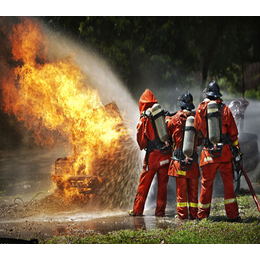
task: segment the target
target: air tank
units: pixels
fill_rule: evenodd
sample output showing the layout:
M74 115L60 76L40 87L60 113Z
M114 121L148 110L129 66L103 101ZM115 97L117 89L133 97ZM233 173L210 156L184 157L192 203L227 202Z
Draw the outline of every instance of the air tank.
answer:
M169 139L169 135L168 134L166 125L165 120L165 116L163 111L161 107L158 103L157 103L153 105L151 111L152 109L152 115L154 119L155 124L159 138L162 142L166 143Z
M186 158L188 158L192 157L194 151L195 143L195 136L194 119L195 119L194 116L189 116L186 121L186 122L184 130L183 145L183 153Z
M208 138L210 142L214 145L215 145L220 142L220 126L219 113L218 104L214 101L210 101L208 104L207 110L208 126Z

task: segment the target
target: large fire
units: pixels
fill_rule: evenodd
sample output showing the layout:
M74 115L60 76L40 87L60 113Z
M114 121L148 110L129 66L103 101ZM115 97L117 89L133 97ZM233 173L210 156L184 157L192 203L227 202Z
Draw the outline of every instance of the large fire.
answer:
M65 60L53 60L48 57L48 41L38 23L29 19L22 19L21 22L13 26L13 29L8 38L12 47L12 60L16 65L12 72L7 75L2 85L3 105L6 113L15 115L19 121L23 121L28 130L32 131L36 144L52 146L59 137L69 143L70 154L73 172L67 172L68 176L77 174L94 175L93 166L99 159L109 158L108 153L116 149L120 144L119 140L127 135L126 127L119 127L122 123L122 119L116 109L108 109L101 102L98 92L85 84L85 77L78 66L69 59ZM71 188L66 190L68 193L72 192ZM74 188L73 192L78 192Z

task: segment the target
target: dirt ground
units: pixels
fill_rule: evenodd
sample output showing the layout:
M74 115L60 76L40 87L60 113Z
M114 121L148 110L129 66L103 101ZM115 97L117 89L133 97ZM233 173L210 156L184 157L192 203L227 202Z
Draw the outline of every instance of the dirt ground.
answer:
M106 209L100 210L92 205L88 205L81 203L69 203L54 194L39 199L36 197L26 202L19 198L14 199L13 203L0 204L0 239L7 238L28 240L37 239L39 243L44 240L50 239L58 235L84 235L88 233L99 233L104 234L110 231L126 229L136 230L140 229L167 228L179 223L173 221L175 213L172 209L167 209L167 218L156 218L154 215L154 209L146 210L145 217L133 217L129 216L126 210L112 210ZM14 243L19 243L17 239Z

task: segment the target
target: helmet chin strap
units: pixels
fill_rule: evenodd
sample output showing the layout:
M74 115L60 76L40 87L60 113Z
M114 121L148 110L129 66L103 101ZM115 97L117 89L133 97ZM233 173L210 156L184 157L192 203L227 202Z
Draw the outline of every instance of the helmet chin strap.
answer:
M210 96L206 95L206 98L210 100L217 100L219 98L216 96Z

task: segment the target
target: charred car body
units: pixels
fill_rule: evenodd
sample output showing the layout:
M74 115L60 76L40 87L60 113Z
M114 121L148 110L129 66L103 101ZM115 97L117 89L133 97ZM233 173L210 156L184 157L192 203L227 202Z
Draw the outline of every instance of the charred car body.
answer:
M80 154L75 153L75 155L71 157L58 158L55 162L55 172L52 176L52 180L56 185L59 192L70 192L74 198L78 199L79 198L85 202L95 201L99 206L103 206L106 208L128 208L133 202L138 181L138 173L141 167L140 152L136 144L130 135L122 120L122 122L115 127L120 130L124 129L126 134L120 137L120 138L113 147L105 152L102 158L95 158L92 162L87 174L84 163L81 167L75 169L74 166L75 161ZM115 102L113 102L106 105L105 108L108 112L115 113L115 112L121 117L119 110Z

